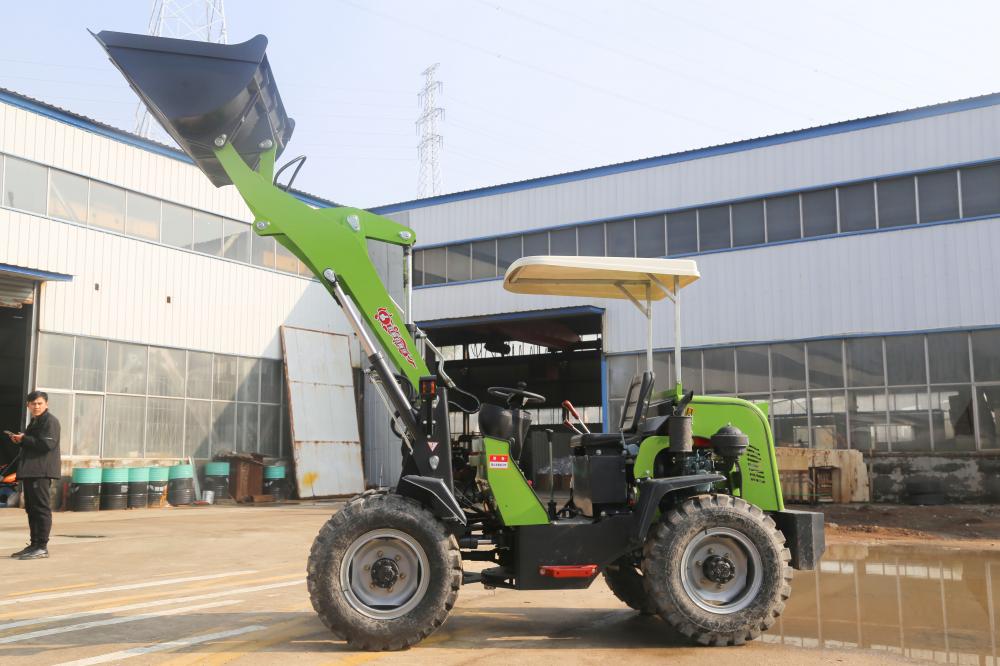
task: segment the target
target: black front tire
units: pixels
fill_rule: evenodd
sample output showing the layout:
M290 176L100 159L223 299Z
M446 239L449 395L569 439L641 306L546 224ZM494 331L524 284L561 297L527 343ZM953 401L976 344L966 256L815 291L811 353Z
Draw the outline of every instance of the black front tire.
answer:
M405 649L423 640L443 624L455 603L462 580L461 557L457 541L434 515L414 500L386 492L367 492L354 498L327 522L316 537L309 556L307 582L312 604L324 624L353 648L372 651ZM393 580L392 585L374 575L377 569ZM379 594L393 603L378 603Z
M784 538L772 519L759 508L733 496L712 494L693 497L667 512L651 530L644 548L643 572L646 591L664 620L683 635L702 645L740 645L757 638L773 624L782 612L789 596L792 574L789 551L784 546Z
M657 611L657 607L646 591L642 572L634 565L632 556L624 556L604 569L603 574L606 583L614 595L628 606L644 615L654 615Z

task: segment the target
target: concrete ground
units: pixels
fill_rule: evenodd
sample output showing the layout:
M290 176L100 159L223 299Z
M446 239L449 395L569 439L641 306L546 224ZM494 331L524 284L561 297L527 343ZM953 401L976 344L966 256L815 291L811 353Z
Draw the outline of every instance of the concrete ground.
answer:
M56 513L49 560L36 561L0 560L0 661L6 666L24 665L121 663L136 664L344 664L383 663L430 664L503 664L555 660L561 663L604 664L611 660L629 659L629 663L658 663L767 664L887 663L901 658L888 652L856 649L810 649L786 645L784 633L740 648L693 648L672 639L659 619L639 616L617 601L600 579L587 591L545 592L488 591L477 585L464 588L446 625L422 644L403 653L357 653L332 636L313 614L304 583L305 562L313 537L337 506L332 504L288 504L256 507L206 507L91 513ZM28 537L22 510L0 510L0 555L19 549ZM799 595L815 599L808 586Z

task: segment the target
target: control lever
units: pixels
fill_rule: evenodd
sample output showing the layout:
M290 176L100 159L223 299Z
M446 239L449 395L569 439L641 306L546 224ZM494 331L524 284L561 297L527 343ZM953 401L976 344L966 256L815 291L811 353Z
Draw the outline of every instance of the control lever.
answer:
M570 429L575 433L579 435L583 435L583 432L575 427L568 419L564 419L563 424L566 427Z
M588 434L591 432L575 408L569 400L564 400L562 403L562 407L568 411L579 423L583 431Z
M547 507L550 520L555 520L557 515L557 510L556 503L554 499L554 468L553 445L552 440L553 430L546 427L545 431L547 440L549 457L549 469L550 495Z
M694 392L693 390L683 395L683 396L675 405L673 411L673 415L678 416L683 416L687 406L692 400L694 396Z

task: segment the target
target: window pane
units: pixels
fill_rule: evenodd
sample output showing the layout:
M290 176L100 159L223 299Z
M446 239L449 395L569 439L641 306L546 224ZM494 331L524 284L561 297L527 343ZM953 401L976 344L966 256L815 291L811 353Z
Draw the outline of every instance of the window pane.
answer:
M180 248L190 249L192 244L193 214L191 209L164 202L162 206L161 242Z
M424 252L421 250L413 252L412 268L413 274L412 279L414 287L424 285L423 268L423 260Z
M995 449L1000 448L1000 387L994 386L990 387L978 387L977 391L979 403L979 413L980 449Z
M252 233L250 225L232 220L226 219L224 223L223 250L223 256L227 258L243 262L250 262L251 240Z
M880 337L849 339L845 344L847 353L848 385L852 387L879 386L884 385L882 345Z
M798 195L790 195L786 196L766 199L767 242L775 242L799 238L801 236L799 199Z
M183 452L184 401L179 399L159 398L150 397L147 403L145 457L183 457Z
M540 256L549 254L548 235L545 231L541 233L529 234L523 235L523 250L524 256Z
M86 338L78 338L76 342L76 349L74 363L74 388L80 390L103 391L105 386L106 351L107 346L105 341Z
M979 382L988 381L1000 381L1000 330L988 330L984 331L976 331L971 334L972 338L973 364L975 380Z
M92 181L90 191L90 201L88 221L89 225L123 233L125 230L125 191L119 188L97 182Z
M213 366L212 355L208 353L188 352L187 396L191 398L212 398Z
M239 381L237 399L244 402L257 402L260 398L260 361L256 359L244 358L238 360Z
M697 394L704 393L703 388L701 362L701 351L695 350L682 350L681 359L682 381L684 391L693 391Z
M806 394L788 394L774 397L771 404L770 412L774 424L773 433L776 446L797 447L809 447L809 438Z
M50 177L48 203L48 215L60 219L81 223L86 223L87 219L89 186L89 181L85 178L72 174L52 169Z
M805 390L805 351L802 343L790 343L771 345L772 390L776 391L795 390Z
M732 209L732 224L733 246L742 246L760 244L765 242L764 223L764 205L762 200L733 204Z
M470 279L471 271L470 255L471 251L469 244L461 244L446 247L447 261L447 272L448 282L465 281Z
M72 454L82 456L100 456L101 427L103 420L103 406L104 396L98 395L76 394L74 400L73 433L74 431Z
M838 188L840 212L840 228L842 233L876 228L874 189L872 182L857 184Z
M730 247L730 233L729 206L717 206L701 209L698 214L699 220L699 234L700 250L705 251L726 248Z
M918 191L920 222L924 223L945 220L950 220L959 218L957 174L955 170L918 175Z
M839 388L844 386L844 381L842 359L842 344L840 340L811 341L807 344L809 365L809 388Z
M696 253L698 249L697 211L693 210L667 214L667 248L669 256L692 253Z
M240 403L237 406L237 450L248 452L257 452L258 448L258 404Z
M951 386L949 387L935 387L931 389L930 400L931 419L934 441L934 450L939 451L975 450L974 423L971 386ZM981 403L981 416L983 416L983 403Z
M632 219L606 223L607 255L619 257L635 257L634 224Z
M236 402L212 402L212 454L236 449Z
M160 200L128 191L127 196L127 210L126 233L132 236L158 241L160 237Z
M185 390L185 367L186 353L182 350L152 347L149 350L149 381L148 390L150 395L183 397Z
M914 180L911 176L897 179L877 181L877 187L879 222L879 228L886 228L916 224L916 210Z
M225 400L235 400L237 391L238 361L237 357L218 355L214 355L214 361L213 384L213 398Z
M728 394L735 393L735 371L734 350L729 348L703 350L703 356L705 391L706 394Z
M299 262L293 253L280 243L275 242L275 269L284 272L297 275Z
M202 459L211 458L211 451L210 440L212 419L211 408L212 403L207 401L187 400L185 411L185 442L184 455Z
M635 221L636 235L636 257L665 257L665 219L663 214L649 217L639 218Z
M592 224L579 227L578 232L579 256L605 256L604 224Z
M550 254L558 256L574 256L577 254L576 239L576 227L559 229L549 232Z
M673 388L675 384L675 379L673 369L671 352L655 352L653 356L653 363L655 379L654 388L658 391L668 390ZM642 361L644 367L645 361Z
M637 373L637 355L622 355L610 356L607 358L608 376L608 394L610 398L624 398L628 388L633 378Z
M265 359L261 361L261 402L276 403L281 402L282 377L282 361L276 360Z
M848 391L848 404L851 427L850 438L850 448L864 451L871 450L888 451L888 431L886 411L886 395L880 391Z
M222 246L222 218L198 211L193 212L193 240L192 249L211 255L221 256Z
M843 391L835 392L810 392L810 404L812 411L812 447L818 449L845 449L848 445L847 421L846 416L846 400Z
M964 217L971 217L994 214L1000 212L1000 163L961 169L962 205Z
M146 394L147 359L147 350L146 346L114 342L110 342L108 349L108 372L107 391L115 393Z
M274 268L275 264L276 242L273 237L265 237L252 234L251 243L251 263L257 266L268 268Z
M770 391L769 374L768 347L762 345L740 347L736 348L738 376L738 389L740 394L753 393L766 393Z
M5 160L5 172L3 205L38 214L46 215L46 207L47 169L43 166L7 156Z
M969 365L968 340L966 333L943 333L927 335L930 383L957 382L967 382L971 380Z
M889 386L920 384L926 384L927 380L925 364L923 335L911 335L909 336L891 336L885 338L886 367Z
M889 416L889 432L893 451L930 451L929 399L926 389L915 389L890 389L888 394Z
M40 333L37 358L37 383L40 388L72 388L74 338L70 336L56 335L48 333Z
M496 240L472 242L472 255L471 260L472 264L471 273L471 279L480 279L496 277L497 273L496 266Z
M60 447L63 454L69 453L73 451L73 439L74 411L73 407L74 397L73 393L61 393L49 392L48 405L48 409L60 422L61 429L60 436Z
M816 191L804 193L802 197L803 217L803 229L805 237L833 234L837 233L836 191L832 189Z
M108 395L106 399L103 456L107 458L134 458L143 456L143 439L145 427L145 398L141 397Z
M522 257L522 242L520 236L512 236L498 239L498 275L503 275L507 269L513 262Z
M260 406L259 449L262 454L270 456L280 456L280 406L264 404Z

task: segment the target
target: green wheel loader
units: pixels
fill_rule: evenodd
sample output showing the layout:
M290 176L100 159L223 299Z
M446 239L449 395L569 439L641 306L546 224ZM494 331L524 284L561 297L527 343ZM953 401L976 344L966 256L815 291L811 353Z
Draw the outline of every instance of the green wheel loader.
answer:
M285 112L265 54L267 39L260 35L243 44L223 45L103 31L95 37L158 121L216 186L235 185L255 216L254 233L273 237L306 265L346 314L368 358L367 377L384 400L401 443L402 474L393 488L370 490L354 498L320 529L308 558L308 587L314 608L330 630L361 650L396 650L417 644L445 622L463 583L520 590L587 589L600 575L623 602L641 613L655 614L691 640L710 645L740 644L758 637L780 614L790 593L792 568L813 569L824 551L822 514L784 510L768 419L761 407L745 400L685 394L680 381L680 291L699 277L694 261L589 257L525 257L509 267L503 287L517 293L628 299L646 315L648 326L647 370L633 379L615 432L590 433L582 422L572 440L572 493L567 501L542 503L517 465L530 427L529 406L545 399L522 386L489 388L493 402L478 407L481 436L464 445L453 442L449 427L449 392L460 392L439 364L432 372L419 350L435 348L413 322L410 275L415 232L391 220L354 207L311 208L278 184L274 164L289 141L294 125ZM653 395L652 348L653 303L666 298L674 303L674 389ZM369 239L403 247L405 308L391 299L366 252Z

